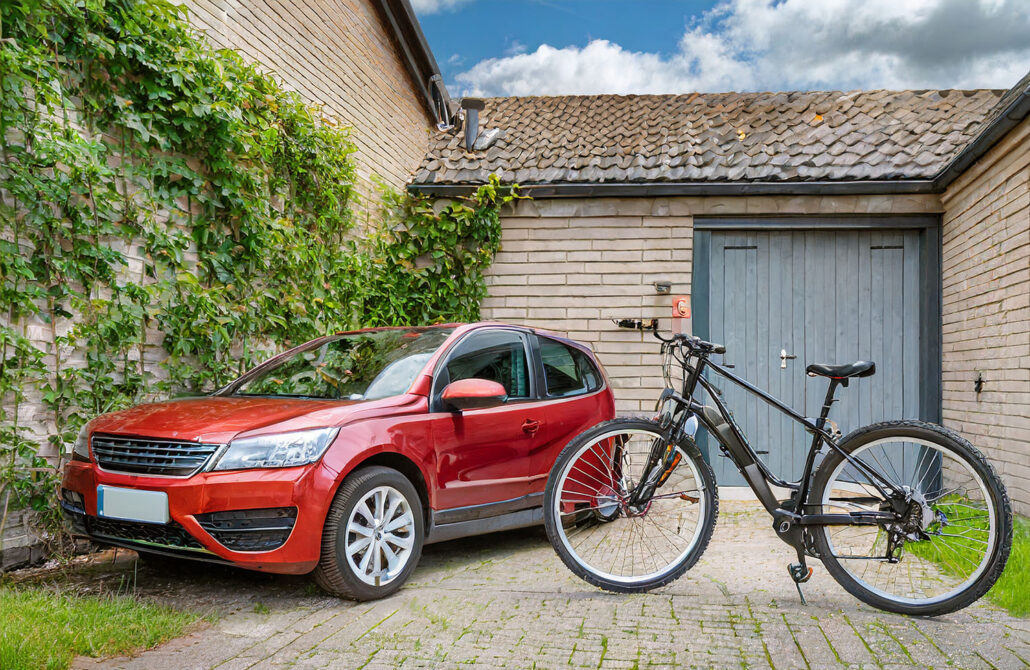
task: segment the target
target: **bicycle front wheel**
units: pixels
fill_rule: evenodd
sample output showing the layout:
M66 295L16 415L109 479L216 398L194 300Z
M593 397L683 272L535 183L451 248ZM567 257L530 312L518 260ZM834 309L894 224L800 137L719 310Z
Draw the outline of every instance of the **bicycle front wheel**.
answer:
M815 546L828 572L850 593L866 603L883 610L910 615L936 616L961 609L984 595L1000 576L1008 557L1012 539L1011 507L1004 487L985 457L962 437L940 426L916 421L896 421L873 425L855 431L841 441L840 448L878 476L872 477L835 452L826 457L815 474L809 501L828 513L897 510L873 482L885 480L906 493L905 512L897 522L874 525L828 526L815 529Z
M551 544L568 568L587 582L610 591L629 593L648 591L677 579L699 559L710 539L716 519L718 504L714 475L692 440L686 436L675 445L672 463L661 475L653 494L645 500L634 500L633 491L646 478L650 454L656 449L664 451L670 443L667 432L654 422L636 419L619 419L599 425L577 437L561 452L549 477L544 504L544 522Z

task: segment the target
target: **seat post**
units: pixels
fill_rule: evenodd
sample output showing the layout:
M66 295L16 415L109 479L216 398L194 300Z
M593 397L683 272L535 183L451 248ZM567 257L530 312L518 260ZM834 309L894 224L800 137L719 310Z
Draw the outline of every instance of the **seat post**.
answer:
M813 431L811 444L808 451L803 473L808 473L802 477L800 489L796 495L796 500L793 511L799 514L803 513L805 502L807 498L811 482L811 475L813 474L816 455L819 451L822 438L821 434ZM816 426L819 430L824 431L827 418L832 404L836 401L834 397L837 387L841 385L847 386L847 379L831 378L824 401Z
M820 430L825 430L825 422L828 416L833 403L836 402L835 393L838 386L847 386L849 380L845 379L830 378L830 381L818 421L817 426Z

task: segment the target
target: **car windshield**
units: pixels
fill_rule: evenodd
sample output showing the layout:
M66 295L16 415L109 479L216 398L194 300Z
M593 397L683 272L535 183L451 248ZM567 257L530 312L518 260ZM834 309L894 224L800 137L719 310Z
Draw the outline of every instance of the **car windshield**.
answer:
M433 354L453 332L453 328L435 328L423 330L389 330L342 335L308 348L298 351L230 388L230 394L240 396L266 396L320 399L368 400L393 396L405 393Z

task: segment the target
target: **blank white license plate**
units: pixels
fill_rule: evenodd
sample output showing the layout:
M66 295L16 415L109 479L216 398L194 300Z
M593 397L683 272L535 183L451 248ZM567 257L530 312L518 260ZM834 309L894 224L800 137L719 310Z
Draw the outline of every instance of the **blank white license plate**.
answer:
M97 489L97 495L98 515L102 517L153 523L168 523L169 518L167 493L158 491L147 491L99 485Z

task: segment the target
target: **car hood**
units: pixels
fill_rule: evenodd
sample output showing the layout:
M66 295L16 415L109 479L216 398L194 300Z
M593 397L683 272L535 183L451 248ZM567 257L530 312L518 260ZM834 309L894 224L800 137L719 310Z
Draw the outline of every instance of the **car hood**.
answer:
M396 403L275 398L210 396L199 398L190 398L142 405L102 416L92 421L88 430L96 432L223 444L242 432L264 433L339 425L354 417L360 410L373 409L372 404L383 409Z

